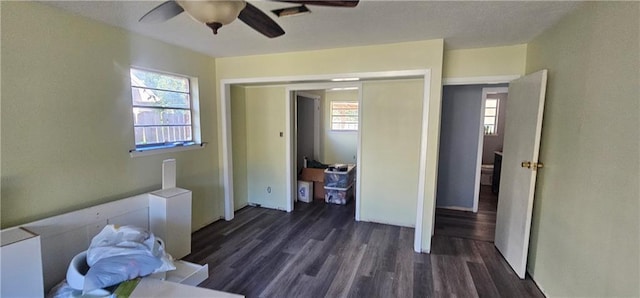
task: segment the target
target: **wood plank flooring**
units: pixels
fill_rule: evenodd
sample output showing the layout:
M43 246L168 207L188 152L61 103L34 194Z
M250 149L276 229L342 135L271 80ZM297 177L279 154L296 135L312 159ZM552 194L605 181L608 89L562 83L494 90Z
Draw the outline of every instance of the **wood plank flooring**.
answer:
M246 207L237 212L234 221L218 221L198 231L193 234L192 253L185 260L209 265L209 278L199 286L245 295L249 297L544 297L530 279L519 280L490 242L438 235L433 237L432 254L419 254L413 252L414 229L410 228L354 221L354 203L344 206L330 205L316 201L310 204L298 203L294 212L290 213L254 207Z
M491 192L491 186L481 185L479 199L477 214L472 212L438 208L436 209L435 230L435 235L456 237L493 242L495 235L495 229L497 205L497 195Z

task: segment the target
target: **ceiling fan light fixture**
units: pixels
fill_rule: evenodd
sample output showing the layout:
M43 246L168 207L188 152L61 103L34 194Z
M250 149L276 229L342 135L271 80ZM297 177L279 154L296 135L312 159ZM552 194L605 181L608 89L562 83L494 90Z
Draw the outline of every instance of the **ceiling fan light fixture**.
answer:
M272 10L272 14L273 13L278 17L295 16L293 15L307 14L312 12L303 4L303 5L285 8Z
M220 26L228 24L235 20L246 5L246 1L241 1L233 0L229 1L223 0L195 1L189 1L181 0L177 2L192 18L201 23L210 24L219 23Z
M149 11L140 18L138 22L150 23L166 21L184 12L185 12L193 19L209 27L215 35L220 28L238 19L253 29L269 38L274 38L285 34L284 30L266 14L258 8L245 0L167 0ZM338 7L354 7L358 4L359 0L349 0L345 1L331 0L304 1L294 0L273 0L273 1L297 3L302 5L274 11L277 16L294 15L311 12L304 4Z

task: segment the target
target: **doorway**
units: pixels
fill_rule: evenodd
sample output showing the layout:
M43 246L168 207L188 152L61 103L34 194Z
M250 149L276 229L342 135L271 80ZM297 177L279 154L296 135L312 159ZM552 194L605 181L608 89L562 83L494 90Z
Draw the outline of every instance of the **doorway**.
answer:
M294 155L294 145L292 136L293 128L293 100L290 90L309 90L318 89L318 85L337 85L331 80L359 77L361 81L372 81L374 85L380 85L380 90L385 91L384 83L377 83L383 80L409 79L415 81L412 98L416 99L416 106L413 110L419 113L414 122L418 125L413 125L414 140L419 140L416 144L415 164L417 177L416 181L417 189L408 197L416 199L410 211L416 214L415 219L411 221L410 225L415 224L414 251L419 252L428 252L430 247L430 238L423 238L423 225L427 226L428 231L431 230L431 215L424 215L432 208L424 205L427 191L424 186L429 179L426 172L431 168L435 169L434 162L428 168L427 161L428 138L434 134L428 130L430 86L431 78L429 69L419 70L391 71L360 73L349 73L333 75L320 75L293 77L256 78L238 79L224 79L220 81L221 91L219 99L219 104L221 150L221 173L223 186L225 219L230 221L234 216L234 182L232 142L230 103L232 90L232 86L272 86L273 95L282 92L274 85L286 88L284 102L276 100L278 105L283 104L287 112L280 118L285 127L279 131L280 127L269 127L274 131L265 131L270 138L282 140L281 152L290 157ZM286 204L284 211L293 212L293 197L296 193L294 182L296 174L295 160L287 158L279 168L275 170L283 177L289 177L283 185L284 193L279 199ZM358 171L356 181L356 220L360 220L360 205L362 201L359 197L361 193L360 178L362 171ZM378 96L385 94L385 99L391 98L407 88L396 90L391 94L377 92L371 92L371 95ZM357 158L358 169L361 169L361 147L359 144ZM383 151L387 142L371 149L375 152ZM384 198L384 204L394 204L388 198ZM261 192L269 192L269 187L262 187ZM358 144L363 142L364 137L359 137ZM398 126L394 121L392 126ZM375 124L379 122L370 121Z
M301 203L296 203L296 198L302 193L311 192L310 198L300 198L309 200L313 203L325 203L326 186L334 195L332 204L355 204L356 198L355 192L356 184L358 139L359 137L358 122L361 82L348 83L315 84L292 86L287 90L293 100L293 111L292 152L296 153L292 157L296 165L292 183L297 186L292 209L298 208ZM344 177L349 183L326 184L324 170L338 164L348 165L348 170ZM347 121L350 127L343 127ZM298 181L304 181L299 185Z
M321 94L322 90L315 90L307 92L295 92L296 101L295 106L296 111L295 126L296 131L295 135L296 139L296 173L300 174L303 168L307 166L306 160L319 160L320 134L320 108Z
M507 84L475 84L465 85L444 86L441 119L440 148L434 234L492 242L494 238L497 206L497 194L492 191L494 153L501 150L504 127L504 120L507 91Z
M296 174L294 182L297 187L297 191L293 206L294 210L301 208L306 209L308 204L350 205L345 207L351 210L350 217L354 219L355 203L355 173L357 173L358 123L360 88L357 83L352 86L335 86L323 89L309 90L294 90L290 91L292 98L295 98L293 110L294 119L293 142L295 148L291 151L295 152ZM333 175L325 175L325 170L336 165L346 165L347 171L337 173ZM328 176L338 180L325 181ZM330 194L328 204L326 194ZM342 206L334 206L334 209Z

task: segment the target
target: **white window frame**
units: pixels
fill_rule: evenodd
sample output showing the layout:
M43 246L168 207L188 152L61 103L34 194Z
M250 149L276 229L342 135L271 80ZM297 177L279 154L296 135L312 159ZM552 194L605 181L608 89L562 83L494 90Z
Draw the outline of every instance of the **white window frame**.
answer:
M495 98L487 97L485 100L483 118L484 116L483 121L484 135L487 136L494 136L498 135L498 127L499 123L498 123L500 104L500 100L499 98ZM485 122L486 118L490 117L494 118L493 119L493 132L488 132L487 127ZM494 107L489 107L486 103L490 100L495 100L496 102L496 106ZM487 110L491 110L489 109L495 109L495 114L493 115L487 115Z
M359 122L360 121L356 122L356 128L354 129L346 129L334 128L333 123L334 125L334 120L333 120L335 116L342 116L334 114L334 104L336 103L341 104L345 103L354 104L356 105L355 109L356 113L355 117L359 119L358 117L359 109L359 105L358 101L356 101L336 100L338 101L332 101L330 102L329 113L330 113L329 117L330 121L329 126L330 124L330 130L336 132L353 132L358 131L359 127ZM340 123L342 122L337 122Z
M198 82L197 77L173 73L140 67L135 66L131 66L130 69L175 77L183 78L188 80L189 88L188 94L189 98L189 108L183 110L189 110L191 122L191 140L180 141L146 145L136 145L135 136L135 125L132 120L132 127L134 135L133 143L134 149L129 150L131 157L145 156L163 153L183 151L204 148L206 143L201 142L200 135L201 137L199 121L200 117L199 113ZM144 108L149 106L143 106L135 105L132 98L130 98L131 112L135 107ZM129 94L133 97L133 91L135 87L149 87L147 86L137 86L130 84ZM170 110L175 108L166 108Z

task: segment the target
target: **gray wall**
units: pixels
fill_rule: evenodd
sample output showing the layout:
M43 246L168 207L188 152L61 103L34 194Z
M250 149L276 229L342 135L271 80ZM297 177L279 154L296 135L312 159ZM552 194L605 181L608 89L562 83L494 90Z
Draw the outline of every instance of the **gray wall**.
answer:
M436 202L436 207L452 207L468 209L472 209L475 189L475 180L477 161L478 141L480 126L480 112L482 101L482 89L486 87L502 87L507 85L495 85L444 86L443 91L439 159Z
M303 167L303 160L305 156L310 160L314 159L314 99L305 97L298 95L297 100L297 172L300 173Z

